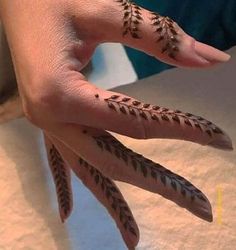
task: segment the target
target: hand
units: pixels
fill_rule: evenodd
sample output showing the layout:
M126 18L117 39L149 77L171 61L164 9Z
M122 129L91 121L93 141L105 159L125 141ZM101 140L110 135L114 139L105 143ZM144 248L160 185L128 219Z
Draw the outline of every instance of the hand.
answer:
M21 100L18 95L17 86L14 69L12 62L10 53L8 45L2 25L0 20L0 124L11 120L15 118L21 117L23 113L22 109Z
M33 124L44 130L50 165L54 176L57 189L60 212L63 221L70 215L72 204L70 178L70 167L74 172L105 206L115 220L128 247L133 248L138 243L139 235L138 228L132 214L118 189L111 179L123 181L159 194L185 208L200 217L208 221L212 220L211 206L205 195L188 181L157 164L132 151L123 145L106 130L111 131L135 138L145 139L154 138L172 138L186 140L223 149L233 149L230 139L220 128L203 118L176 110L175 111L149 104L145 104L126 95L100 89L87 81L80 71L87 63L97 45L103 42L120 42L144 51L167 63L178 66L193 67L208 67L228 60L229 56L211 47L198 42L182 31L180 27L170 19L148 11L136 5L124 0L76 1L57 0L39 1L0 0L0 8L2 20L5 28L13 60L24 113Z

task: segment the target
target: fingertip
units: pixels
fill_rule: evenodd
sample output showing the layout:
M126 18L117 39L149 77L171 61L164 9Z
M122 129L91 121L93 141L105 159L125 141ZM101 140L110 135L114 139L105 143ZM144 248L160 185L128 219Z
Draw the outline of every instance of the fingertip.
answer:
M208 45L204 44L200 42L196 41L195 44L195 51L199 56L212 63L221 63L229 61L231 57L230 55L220 50Z
M207 197L202 193L201 196L203 198L198 199L197 203L192 208L191 212L201 219L202 219L208 222L212 222L213 221L213 217L212 208L211 204Z
M233 151L234 149L232 143L232 142L229 138L225 138L227 139L217 140L213 141L208 144L209 146L219 149L227 151Z
M180 51L176 57L178 59L173 63L177 65L175 66L180 66L192 68L205 68L213 66L220 63L224 63L230 60L231 56L228 54L213 47L203 43L197 41L191 37L187 35L187 36L184 35L182 39L182 43L180 47Z

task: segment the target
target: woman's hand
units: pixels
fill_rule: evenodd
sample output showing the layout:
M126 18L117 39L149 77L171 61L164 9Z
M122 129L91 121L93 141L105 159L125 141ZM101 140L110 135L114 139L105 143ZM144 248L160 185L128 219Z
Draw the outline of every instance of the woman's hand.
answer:
M162 195L202 218L211 221L212 215L210 203L202 193L190 183L183 178L127 148L112 136L107 130L131 137L144 139L155 138L172 138L186 140L223 149L232 149L232 145L228 136L219 128L210 122L198 116L149 104L145 104L131 97L98 88L87 81L80 71L89 61L97 45L104 42L119 42L143 51L169 64L186 67L208 67L228 60L230 56L220 51L196 41L188 35L171 19L146 10L126 0L100 0L94 1L76 0L0 0L0 13L6 33L12 56L24 113L29 120L44 131L49 160L57 188L60 213L63 221L70 213L72 206L70 182L70 167L84 183L107 208L115 220L128 247L133 248L138 242L139 235L137 226L127 205L118 189L111 179L124 181ZM59 192L64 188L63 195Z

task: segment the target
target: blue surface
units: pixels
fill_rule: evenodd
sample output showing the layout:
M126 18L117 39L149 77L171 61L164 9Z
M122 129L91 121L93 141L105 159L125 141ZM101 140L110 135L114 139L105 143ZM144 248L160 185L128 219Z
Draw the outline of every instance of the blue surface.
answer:
M236 44L236 0L213 0L209 1L203 0L160 0L156 1L152 0L136 0L135 2L141 6L150 10L160 13L161 15L168 16L175 20L186 32L198 40L222 50L228 49ZM136 50L125 47L127 53L136 71L139 78L140 79L172 67L164 63L160 62L154 58Z

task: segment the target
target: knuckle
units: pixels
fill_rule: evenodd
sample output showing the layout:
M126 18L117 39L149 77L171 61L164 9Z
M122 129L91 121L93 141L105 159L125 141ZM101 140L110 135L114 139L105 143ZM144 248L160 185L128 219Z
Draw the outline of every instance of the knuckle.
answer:
M24 95L22 99L23 110L26 117L30 122L39 127L44 128L44 125L50 124L53 122L65 121L69 115L68 116L68 111L73 103L71 99L74 94L77 97L81 93L80 89L83 89L86 82L78 72L73 71L61 72L55 72L51 73L47 76L34 78L30 82L30 87L24 90Z
M46 124L46 122L51 122L49 121L53 119L53 113L49 111L53 110L52 109L52 105L50 103L46 103L44 100L44 97L39 96L41 97L36 96L38 97L30 98L30 100L24 100L22 104L25 117L32 123L37 126L41 128L44 128L43 124Z
M43 124L53 121L56 117L58 110L61 105L61 98L59 98L61 92L61 88L58 88L59 84L53 79L48 80L44 80L39 82L37 81L32 81L30 89L25 94L22 101L23 111L27 119L32 123L37 126L42 128Z

